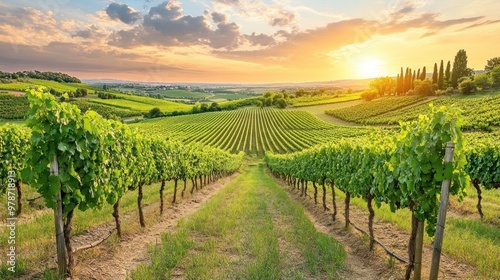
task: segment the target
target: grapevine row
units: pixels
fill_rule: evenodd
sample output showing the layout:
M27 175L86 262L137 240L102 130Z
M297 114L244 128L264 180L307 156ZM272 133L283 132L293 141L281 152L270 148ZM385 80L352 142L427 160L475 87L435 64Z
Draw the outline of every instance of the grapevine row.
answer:
M186 186L186 180L193 180L193 190L234 171L238 169L243 157L242 153L236 155L217 149L194 144L185 145L175 141L167 141L160 138L146 137L118 122L105 119L92 111L82 114L76 106L66 103L58 103L52 95L32 90L28 95L31 106L28 114L27 127L31 129L31 134L24 128L6 125L0 128L0 180L4 181L8 173L3 170L13 170L21 174L20 179L37 190L44 199L46 206L53 209L57 209L57 198L60 194L63 212L65 245L68 256L67 263L70 273L73 262L73 257L70 237L72 220L75 209L85 210L99 208L106 203L114 205L114 211L117 233L121 236L119 208L120 198L128 191L138 190L138 204L140 226L145 226L142 210L142 191L144 186L157 182L162 182L160 193L160 210L163 211L163 189L165 181L174 180L174 203L176 199L178 181L184 181L183 196ZM51 171L48 166L58 165L58 174Z
M349 223L349 205L351 197L361 197L366 201L369 211L370 248L373 248L374 238L372 225L374 216L373 203L380 207L382 203L388 204L393 212L401 208L408 208L412 213L412 236L416 236L418 226L423 228L423 221L427 221L427 233L433 236L439 203L437 198L444 178L452 181L450 193L463 196L467 178L465 171L466 158L460 128L460 118L458 110L442 108L431 108L432 113L430 117L422 116L415 122L402 124L400 133L390 138L372 138L367 141L360 139L356 141L341 141L334 144L327 144L292 154L282 155L267 153L265 159L267 165L273 173L283 178L290 184L300 189L305 196L307 190L307 182L313 182L315 202L317 202L317 184L321 184L325 192L325 184L330 184L334 193L334 186L346 193L345 211L346 215L346 227ZM455 158L452 164L444 164L445 144L451 141L455 143ZM407 276L412 272L415 259L415 243L410 242L409 261ZM334 220L336 205L334 201ZM325 199L323 205L326 210Z

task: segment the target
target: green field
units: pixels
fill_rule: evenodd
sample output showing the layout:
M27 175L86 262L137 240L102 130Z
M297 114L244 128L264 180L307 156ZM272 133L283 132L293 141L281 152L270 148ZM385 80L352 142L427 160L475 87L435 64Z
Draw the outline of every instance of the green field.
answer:
M119 99L89 99L88 101L115 107L125 109L142 112L149 112L152 108L157 107L163 112L184 111L190 110L192 106L180 103L164 100L146 97L133 95L121 94L116 94Z
M29 83L22 82L8 83L0 83L0 89L20 91L24 91L30 88L37 86L42 86L53 89L60 92L73 92L77 90L75 89L81 88L88 89L92 94L96 90L100 89L86 84L72 83L61 83L53 81L41 80L35 79L31 79Z
M266 151L273 151L279 153L297 151L325 141L330 141L345 137L355 137L368 134L377 130L366 128L352 128L336 126L323 122L305 111L282 110L271 108L264 108L249 107L237 110L171 117L146 121L138 124L130 125L148 134L167 136L180 139L187 143L194 142L199 142L233 152L243 151L249 154L262 154Z
M309 96L305 96L294 98L290 100L294 107L299 107L312 106L326 104L338 103L357 100L361 99L360 93L355 93L353 94L345 94L327 95Z

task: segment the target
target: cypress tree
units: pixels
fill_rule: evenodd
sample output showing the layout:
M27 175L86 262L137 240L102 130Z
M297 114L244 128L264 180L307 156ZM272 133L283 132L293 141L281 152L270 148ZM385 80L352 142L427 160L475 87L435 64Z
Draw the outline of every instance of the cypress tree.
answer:
M447 66L445 72L445 86L447 87L451 86L451 63L452 62L448 61Z
M426 68L424 65L421 76L420 77L421 80L424 80L425 79L427 74L426 73Z
M416 79L420 79L421 75L420 67L417 72L417 74L415 78L414 76L414 81Z
M432 78L432 82L433 84L437 84L438 82L438 72L437 63L435 63L434 66L433 74Z
M463 77L468 75L467 74L467 55L465 50L462 49L457 52L453 65L451 79L451 84L455 89L458 85L458 80Z
M406 68L406 71L404 81L404 91L405 93L409 91L411 88L411 70L408 68Z
M403 67L401 67L400 72L399 79L400 77L399 83L399 87L400 91L398 92L400 96L401 95L404 93L404 78Z
M411 79L411 89L414 89L414 82L417 77L416 75L416 71L414 69L413 74L413 75ZM411 70L410 73L411 75Z
M443 60L441 60L439 71L438 78L438 89L443 89L444 87L444 67Z

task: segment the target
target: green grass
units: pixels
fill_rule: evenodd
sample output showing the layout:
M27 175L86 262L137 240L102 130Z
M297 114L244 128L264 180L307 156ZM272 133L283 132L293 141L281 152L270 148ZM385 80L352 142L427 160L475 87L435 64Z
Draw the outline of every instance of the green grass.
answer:
M131 275L131 279L170 279L173 273L182 274L185 279L274 279L335 278L336 272L342 265L346 253L340 244L327 235L317 232L299 204L290 200L285 191L276 184L264 171L263 164L247 166L237 178L193 215L180 221L174 231L163 234L161 245L153 250L150 265L140 265Z
M148 93L159 94L163 96L168 98L183 99L191 99L189 98L199 99L207 97L211 94L208 93L200 92L189 91L185 90L156 90L152 91L148 91Z

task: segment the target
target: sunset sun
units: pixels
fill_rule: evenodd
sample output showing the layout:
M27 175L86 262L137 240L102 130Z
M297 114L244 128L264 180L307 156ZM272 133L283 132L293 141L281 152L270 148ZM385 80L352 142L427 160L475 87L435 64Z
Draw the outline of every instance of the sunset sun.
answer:
M374 78L378 77L382 75L382 63L380 60L376 59L365 59L358 64L358 71L361 78Z

